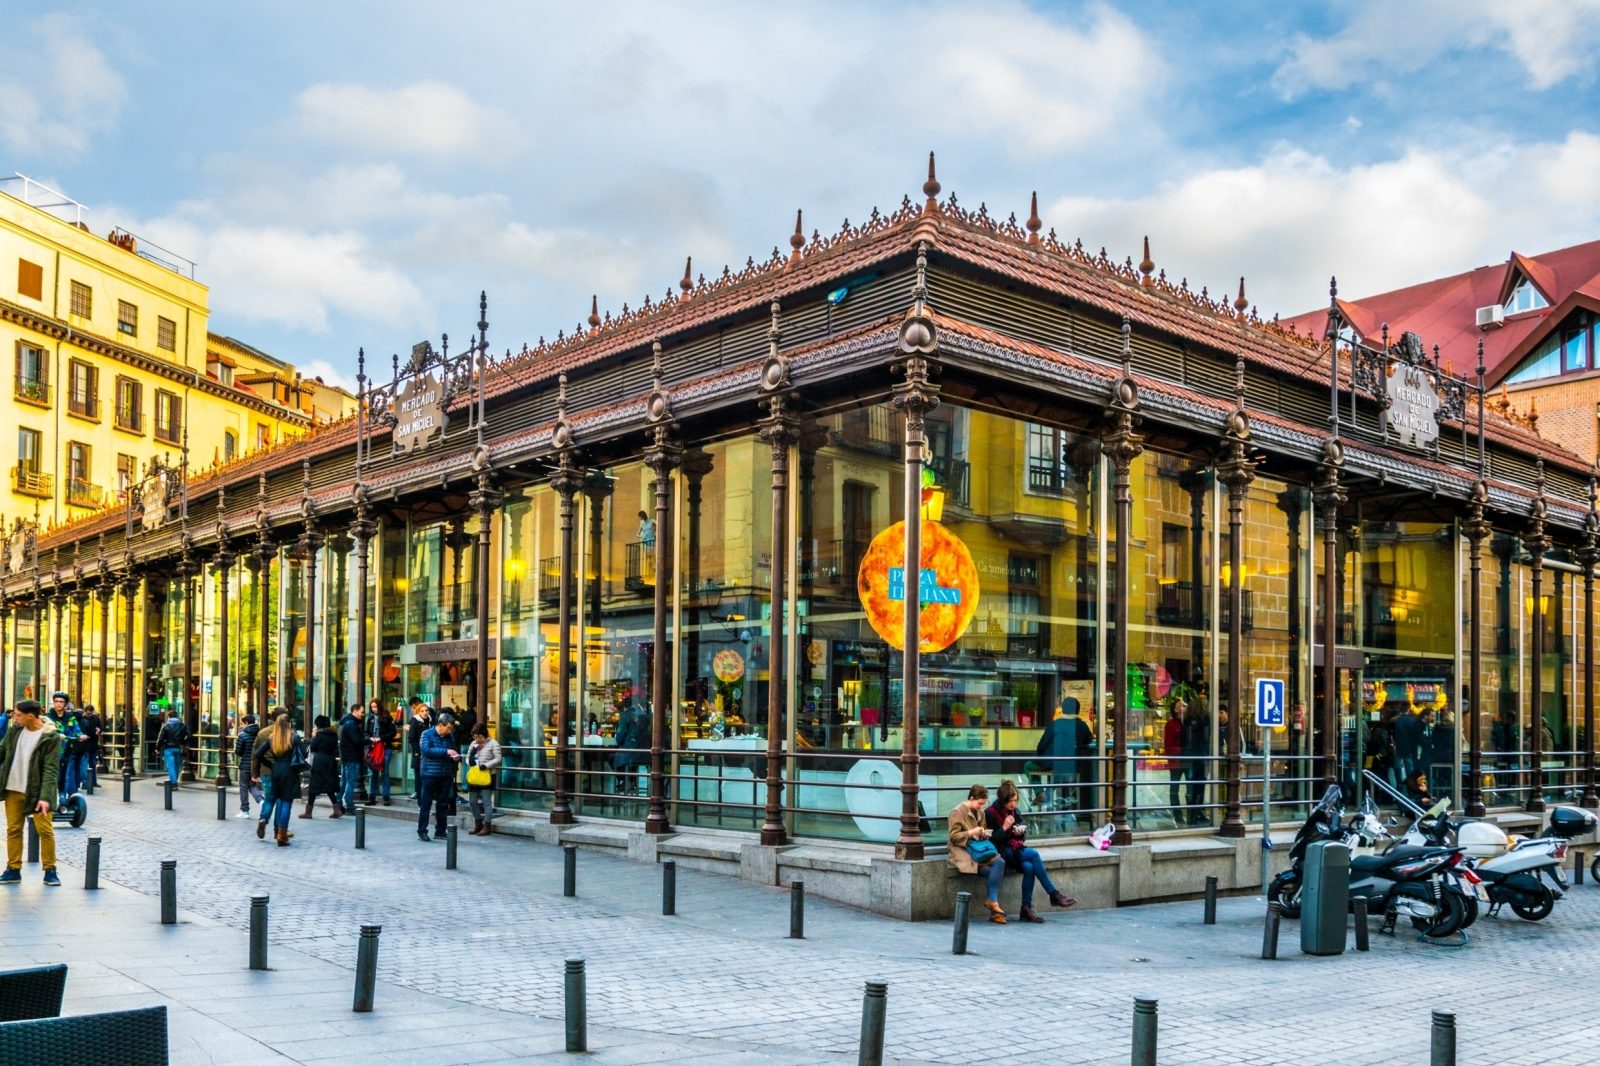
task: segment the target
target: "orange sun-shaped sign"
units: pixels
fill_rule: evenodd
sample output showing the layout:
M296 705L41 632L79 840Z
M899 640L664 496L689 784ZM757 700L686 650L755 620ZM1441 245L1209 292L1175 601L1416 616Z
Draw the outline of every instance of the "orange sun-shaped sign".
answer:
M872 628L893 648L904 649L904 604L907 585L913 586L922 606L919 616L919 650L924 653L938 652L950 646L966 631L976 612L979 596L979 581L972 555L963 541L939 522L927 520L922 523L921 572L916 580L907 581L904 574L905 522L898 522L881 531L870 544L858 570L858 593Z

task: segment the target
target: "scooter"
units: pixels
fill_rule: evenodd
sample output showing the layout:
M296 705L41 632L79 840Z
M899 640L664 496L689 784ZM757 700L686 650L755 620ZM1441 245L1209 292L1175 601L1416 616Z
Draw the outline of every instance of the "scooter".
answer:
M82 792L74 792L66 797L52 809L52 822L65 822L73 828L80 828L86 822L88 811L87 799Z

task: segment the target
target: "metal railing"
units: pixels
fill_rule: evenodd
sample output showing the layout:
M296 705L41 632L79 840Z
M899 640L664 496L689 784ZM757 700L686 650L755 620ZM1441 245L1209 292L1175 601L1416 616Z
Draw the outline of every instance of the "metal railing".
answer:
M13 469L12 488L19 493L47 499L53 495L53 475L43 472L25 463L18 463Z
M69 395L69 412L79 417L95 420L99 420L99 401L97 396L90 395Z
M69 478L67 485L67 501L69 505L91 508L100 508L104 497L104 489L82 478Z
M115 427L131 432L142 433L143 429L142 411L137 408L126 408L119 405L115 412Z
M50 385L47 379L40 376L33 376L19 373L15 378L15 397L20 400L42 406L48 406L50 402Z

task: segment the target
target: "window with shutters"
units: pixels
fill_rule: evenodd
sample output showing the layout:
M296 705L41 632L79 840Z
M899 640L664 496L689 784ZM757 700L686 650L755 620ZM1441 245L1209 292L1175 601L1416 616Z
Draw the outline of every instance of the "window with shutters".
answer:
M117 458L117 486L118 502L126 502L131 488L137 479L138 469L138 461L133 455L119 454Z
M159 349L176 352L176 324L174 320L158 316L158 322L157 345Z
M117 328L119 333L132 337L137 337L138 310L137 306L127 301L118 300L118 309Z
M15 394L17 399L42 406L48 406L50 402L49 379L49 353L44 349L19 340L16 353Z
M19 295L37 300L42 299L43 291L43 283L42 266L24 259L18 259L18 277L17 290Z
M142 414L142 386L140 382L126 377L118 377L116 384L116 398L115 425L118 429L135 433L143 433Z
M77 359L69 360L69 412L76 417L94 420L99 420L98 399L98 369L89 363Z
M67 503L72 506L98 508L101 504L102 491L92 480L92 453L89 444L77 442L68 442L68 465Z
M237 450L237 436L235 432L231 430L227 430L224 434L223 447L223 461L226 463L232 462L236 456Z
M43 438L39 431L26 428L18 428L18 463L13 469L12 485L16 492L48 500L53 493L53 477L41 469L43 462Z
M155 437L165 442L175 444L180 443L182 428L181 400L177 395L163 390L157 390L155 400Z
M70 292L70 311L72 315L88 319L92 317L92 288L82 282L72 281Z

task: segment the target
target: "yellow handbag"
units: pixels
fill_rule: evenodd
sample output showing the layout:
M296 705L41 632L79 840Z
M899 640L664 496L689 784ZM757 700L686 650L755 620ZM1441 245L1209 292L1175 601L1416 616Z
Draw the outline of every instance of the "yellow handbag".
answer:
M489 787L492 781L490 772L477 764L468 768L467 779L467 784L472 787Z

